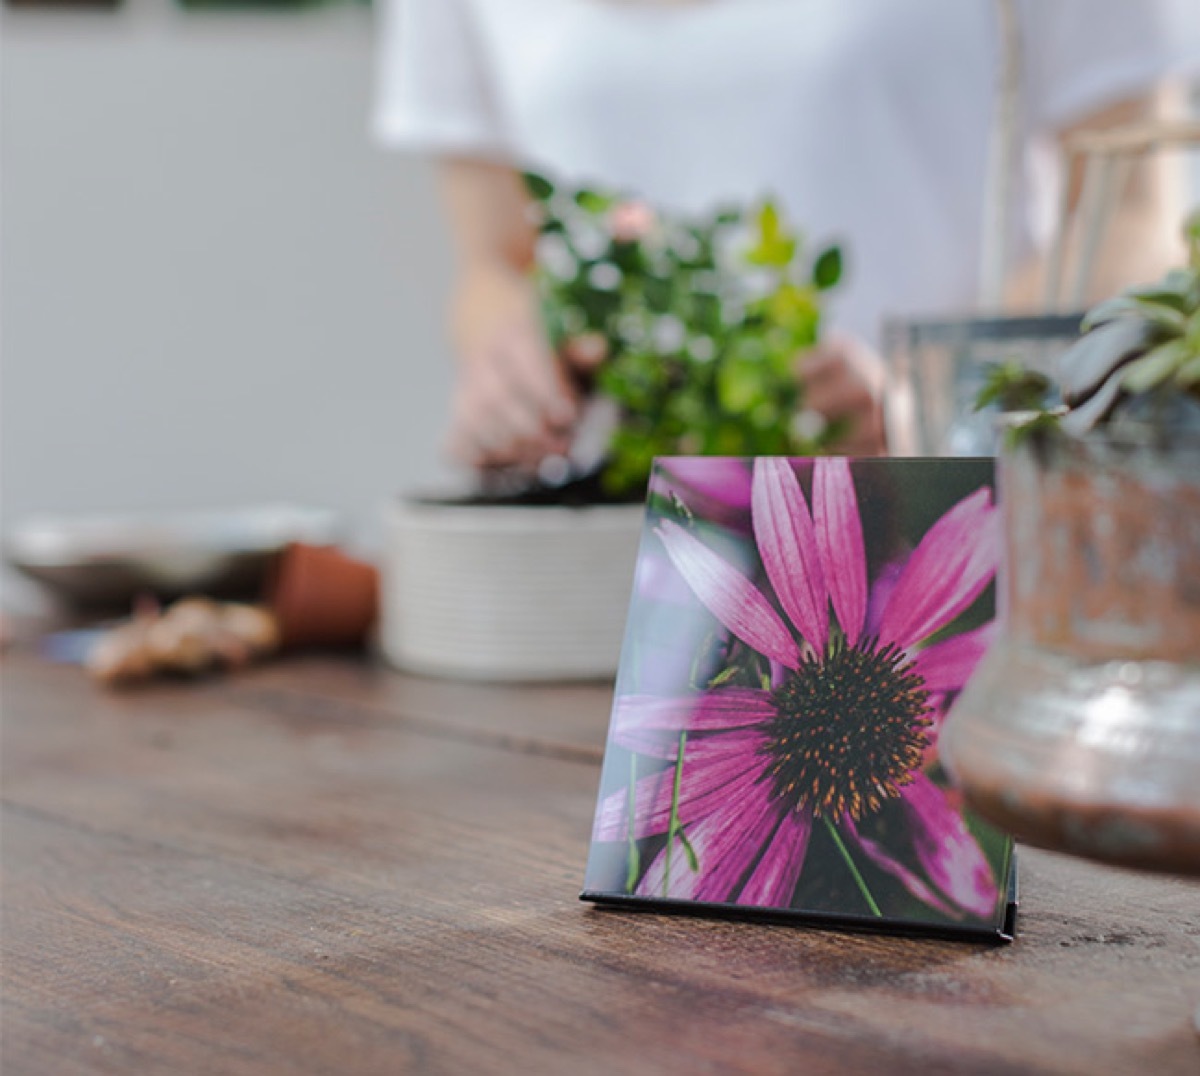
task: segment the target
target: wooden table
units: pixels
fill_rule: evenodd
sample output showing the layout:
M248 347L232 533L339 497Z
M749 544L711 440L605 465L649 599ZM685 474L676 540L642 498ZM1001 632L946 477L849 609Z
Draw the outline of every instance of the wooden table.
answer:
M1200 888L1181 881L1124 874L1032 851L1023 854L1020 938L1010 947L860 936L789 927L597 910L578 902L609 705L605 686L489 687L403 677L360 661L317 659L286 662L228 679L106 695L69 670L18 653L3 660L3 1076L85 1073L829 1073L1200 1073L1200 1045L1190 1018L1200 994Z

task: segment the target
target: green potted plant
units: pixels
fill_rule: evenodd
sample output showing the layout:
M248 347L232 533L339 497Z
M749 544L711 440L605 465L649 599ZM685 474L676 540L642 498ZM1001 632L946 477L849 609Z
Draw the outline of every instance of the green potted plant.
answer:
M842 254L836 246L811 251L772 201L699 217L672 216L613 193L556 186L542 176L527 176L539 232L537 282L550 341L580 369L593 402L586 448L543 469L539 482L493 483L473 497L459 500L406 498L391 507L389 552L384 571L382 641L386 655L402 667L441 674L502 679L551 679L610 675L616 669L651 462L659 456L816 454L842 431L803 409L803 385L796 373L797 357L818 342L824 297L842 276Z
M726 208L701 219L660 214L644 203L590 190L561 190L540 176L526 177L538 210L540 236L539 283L549 336L559 350L589 350L596 359L595 390L615 407L617 417L597 474L607 495L641 498L654 457L684 455L813 455L840 433L803 411L803 385L796 375L796 358L819 340L824 292L838 284L842 274L841 248L829 246L813 255L770 199L747 209Z
M1005 522L1004 629L958 703L943 735L943 755L980 813L1030 841L1129 865L1200 874L1200 579L1200 213L1188 226L1190 262L1154 286L1130 291L1097 306L1084 321L1080 338L1059 361L1060 406L1038 406L1012 417L1001 454L1000 479ZM1016 396L1027 408L1049 385L1011 368L994 377L989 396Z

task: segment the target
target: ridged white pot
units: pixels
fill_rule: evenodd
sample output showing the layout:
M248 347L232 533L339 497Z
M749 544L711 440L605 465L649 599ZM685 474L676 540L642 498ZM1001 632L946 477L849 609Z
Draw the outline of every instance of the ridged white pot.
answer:
M439 676L496 680L559 680L609 677L617 670L643 515L642 505L571 507L517 506L472 506L401 499L388 509L386 554L383 559L381 643L386 658L400 668Z

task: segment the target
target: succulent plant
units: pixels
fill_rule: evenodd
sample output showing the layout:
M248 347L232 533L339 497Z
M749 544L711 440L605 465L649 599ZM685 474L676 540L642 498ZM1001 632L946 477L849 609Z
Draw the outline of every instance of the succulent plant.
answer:
M1170 271L1159 284L1132 289L1103 302L1090 311L1081 324L1081 337L1058 361L1058 380L1065 411L1059 416L1062 429L1078 436L1100 425L1128 425L1162 431L1185 425L1200 427L1200 209L1190 219L1185 229L1189 250L1188 266Z

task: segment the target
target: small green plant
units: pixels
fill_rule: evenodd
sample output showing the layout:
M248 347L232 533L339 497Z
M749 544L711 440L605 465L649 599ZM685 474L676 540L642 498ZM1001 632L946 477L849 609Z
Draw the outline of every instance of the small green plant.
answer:
M837 423L824 424L803 412L803 387L796 360L819 340L824 296L842 277L842 253L835 245L809 256L802 239L771 200L748 209L728 209L697 219L661 214L643 203L589 189L565 189L538 175L525 177L537 209L539 234L538 283L551 342L562 353L589 356L590 387L615 403L618 417L600 479L609 495L634 495L644 487L656 455L817 455L844 432Z
M992 364L987 370L984 384L975 400L975 411L981 411L994 406L1005 413L1045 410L1053 386L1049 378L1039 371L1029 369L1015 360Z
M1016 439L1057 429L1078 437L1099 426L1122 428L1136 435L1164 435L1182 427L1200 428L1200 210L1195 211L1184 228L1189 253L1187 266L1172 270L1156 285L1131 289L1094 307L1082 321L1080 339L1058 359L1057 378L1063 405L1052 410L1034 400L1010 409L1036 411L1030 420L1009 431ZM980 406L1021 396L1038 376L1006 364L1005 370L995 371L976 402Z

